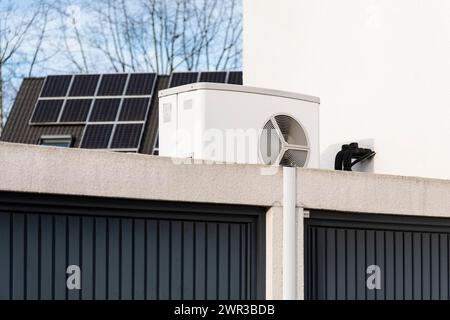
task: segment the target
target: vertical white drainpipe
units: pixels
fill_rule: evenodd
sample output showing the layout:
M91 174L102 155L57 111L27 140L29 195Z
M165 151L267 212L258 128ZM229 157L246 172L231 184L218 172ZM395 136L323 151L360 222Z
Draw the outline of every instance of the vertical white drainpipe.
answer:
M284 167L283 170L283 300L296 300L296 217L296 167Z

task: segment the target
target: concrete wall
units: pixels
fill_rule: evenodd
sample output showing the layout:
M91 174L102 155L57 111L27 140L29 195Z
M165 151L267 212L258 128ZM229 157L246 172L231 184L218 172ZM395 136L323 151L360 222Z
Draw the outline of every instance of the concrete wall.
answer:
M374 163L361 169L371 172L450 179L450 146L447 140L450 135L450 91L448 87L450 80L450 2L446 0L340 0L244 0L244 84L309 94L320 97L321 143L321 168L332 168L335 154L343 143L358 141L364 146L374 148L377 152Z
M282 170L268 166L249 165L180 164L180 159L173 160L168 158L75 149L64 149L26 145L0 143L0 191L78 195L120 198L254 205L267 207L267 299L282 299L282 220ZM298 169L297 174L297 298L303 298L303 229L304 209L316 209L383 214L392 214L450 218L450 180L429 179L361 173L306 169Z
M277 167L254 165L184 163L179 159L174 159L135 154L127 154L76 149L68 149L4 143L0 143L0 191L13 191L123 198L256 205L267 207L280 206L282 202L282 170ZM297 206L304 208L326 209L350 212L362 212L450 217L450 181L444 180L361 173L311 169L298 169L297 174L298 187L297 196Z

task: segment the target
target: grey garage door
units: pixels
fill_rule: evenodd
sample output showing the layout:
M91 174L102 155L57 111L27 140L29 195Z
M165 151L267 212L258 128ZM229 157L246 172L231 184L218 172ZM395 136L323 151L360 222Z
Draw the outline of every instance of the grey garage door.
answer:
M235 299L252 299L264 297L264 238L263 209L251 207L198 205L183 203L144 202L12 194L0 193L0 299ZM72 265L79 266L81 273L81 290L68 290L66 282L70 274L66 274L67 267Z
M306 298L311 299L348 299L377 300L446 299L450 298L449 256L450 248L450 223L448 219L435 219L380 215L348 214L316 211L311 213L310 218L305 220L305 262Z

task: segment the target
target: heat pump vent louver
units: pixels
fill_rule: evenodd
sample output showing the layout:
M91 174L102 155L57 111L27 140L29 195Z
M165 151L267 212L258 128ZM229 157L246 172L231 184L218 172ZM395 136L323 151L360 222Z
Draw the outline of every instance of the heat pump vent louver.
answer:
M290 166L303 167L305 166L307 161L308 153L307 151L300 150L296 150L288 149L284 154L280 162L280 165L285 166Z
M279 115L274 117L277 124L283 136L283 137L287 144L304 146L308 145L306 136L305 132L299 123L291 117L286 115Z
M282 114L270 117L272 118L264 125L260 140L260 152L263 162L268 165L277 165L290 166L305 167L308 162L310 146L309 145L307 135L300 123L290 116Z

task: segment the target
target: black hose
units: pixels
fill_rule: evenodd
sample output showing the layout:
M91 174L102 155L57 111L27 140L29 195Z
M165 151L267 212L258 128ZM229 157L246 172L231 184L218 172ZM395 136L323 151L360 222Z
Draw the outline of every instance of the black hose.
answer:
M344 151L342 150L336 154L335 163L335 170L342 170L343 160L343 155Z
M343 145L341 150L336 154L335 163L335 170L352 171L353 166L374 156L377 152L370 150L372 149L359 148L358 143L352 143L348 145ZM352 159L356 159L356 160L352 162Z

